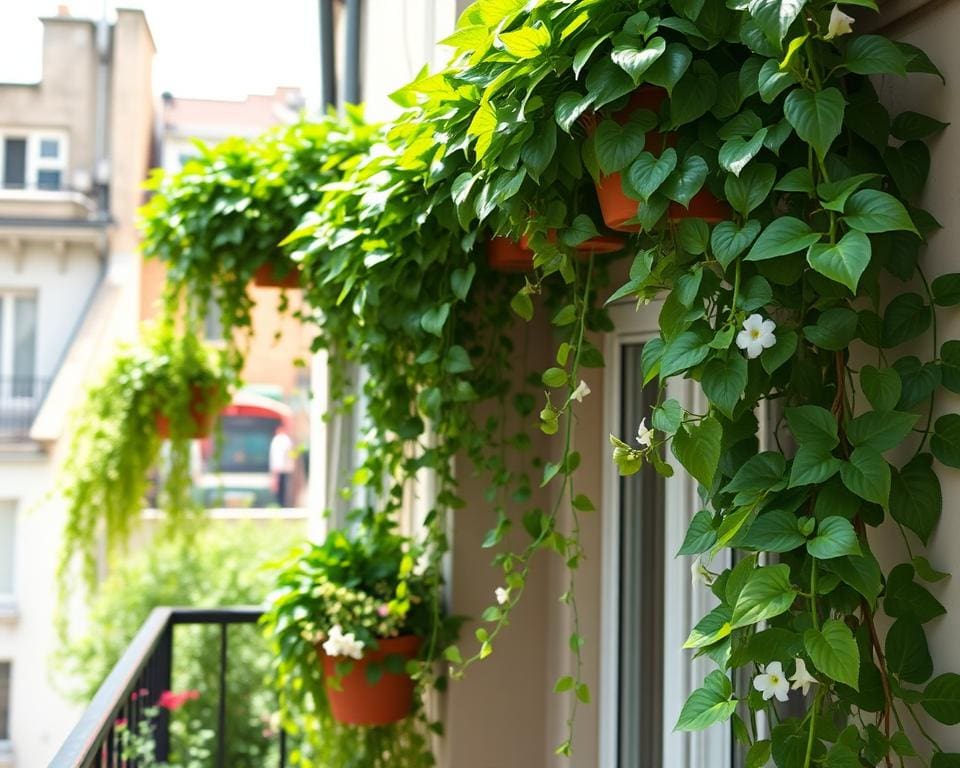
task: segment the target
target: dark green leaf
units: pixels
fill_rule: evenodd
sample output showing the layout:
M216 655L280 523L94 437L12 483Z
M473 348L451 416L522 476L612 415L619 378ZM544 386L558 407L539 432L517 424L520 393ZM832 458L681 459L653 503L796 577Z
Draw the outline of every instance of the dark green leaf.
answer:
M677 432L672 443L673 453L684 468L697 480L706 487L711 487L719 462L721 446L722 427L716 419L709 417L702 420L699 425L686 425Z
M807 446L820 449L829 452L839 444L837 421L831 412L822 407L811 405L805 405L786 409L785 414L790 429L801 446Z
M833 245L822 243L811 245L807 255L807 261L813 269L828 278L849 288L852 293L856 293L860 278L869 264L871 256L871 247L869 239L860 231L855 229L846 233L839 242Z
M816 669L838 682L843 683L856 690L859 686L860 656L857 644L849 628L841 621L829 618L820 629L808 629L804 635L804 646Z
M879 452L868 447L863 446L855 449L851 454L849 461L843 464L840 471L843 482L848 489L861 498L876 503L885 508L888 504L890 488L890 468Z
M864 189L852 194L845 207L843 221L854 229L864 233L879 233L891 231L901 231L917 232L915 225L901 202L888 193L870 189Z
M856 335L858 323L858 317L856 313L846 308L839 307L827 310L818 317L816 325L812 326L805 326L803 330L804 335L810 342L823 349L831 351L841 351L847 348Z
M907 111L897 115L894 119L891 128L892 134L897 138L904 141L923 140L945 129L949 124L916 112Z
M795 253L808 248L819 241L822 235L814 232L806 223L790 216L781 216L768 225L757 240L746 257L746 261L758 261Z
M894 622L888 631L885 642L885 655L889 671L899 676L903 681L918 684L926 682L933 673L933 665L923 627L915 620L908 618L901 618Z
M746 217L766 200L776 180L776 170L773 165L765 163L753 163L743 170L739 176L727 175L724 184L724 194L728 201L735 211Z
M873 366L868 365L861 368L860 375L861 388L873 407L878 411L888 411L894 409L901 396L901 385L900 376L896 369L892 368L877 369Z
M713 524L713 515L705 510L701 510L694 516L689 525L682 545L676 555L694 555L703 553L713 547L717 539L717 534Z
M839 134L843 123L845 103L844 97L838 89L832 87L821 91L812 91L801 89L791 91L784 103L784 114L800 138L812 147L820 157L824 158L831 145Z
M856 533L851 523L843 517L831 516L821 521L817 529L817 535L807 542L807 551L811 556L820 560L825 560L848 555L860 555L861 553Z
M708 399L719 408L721 412L729 418L732 418L734 409L742 396L746 386L748 376L746 359L742 355L732 354L726 359L715 358L706 365L702 375L701 384Z
M900 293L892 299L885 310L883 320L882 339L884 348L892 348L911 340L926 332L932 321L932 308L916 293Z
M918 418L916 414L893 411L882 412L876 411L868 411L849 421L846 426L847 436L852 446L856 447L864 445L882 453L900 444L910 433Z
M711 351L709 347L700 334L690 331L686 331L670 341L665 345L660 365L660 378L663 379L689 369L703 361Z
M960 468L960 415L954 414L948 414L938 418L934 425L934 433L931 438L931 449L934 456L942 463L953 468Z
M715 226L711 236L711 247L714 256L721 265L725 268L751 244L760 232L761 226L758 220L748 220L740 229L733 221L722 221Z
M939 722L946 725L957 725L960 721L960 675L953 673L945 673L935 678L929 683L924 691L921 703L923 707L930 716Z
M928 590L913 580L915 570L911 564L900 564L892 569L887 579L884 606L886 613L893 618L912 617L922 624L946 613L946 609L933 596Z
M626 181L631 189L636 192L638 197L645 200L651 197L667 179L677 166L677 156L674 148L667 148L659 158L647 152L642 152L630 166L626 174Z
M849 71L862 75L897 74L902 76L906 74L906 61L902 52L895 43L885 37L878 35L857 35L850 41L845 53L844 64Z

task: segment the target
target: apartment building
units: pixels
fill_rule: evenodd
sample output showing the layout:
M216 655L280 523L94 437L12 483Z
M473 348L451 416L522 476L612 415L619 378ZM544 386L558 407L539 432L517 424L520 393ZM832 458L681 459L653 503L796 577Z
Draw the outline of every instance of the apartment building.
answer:
M75 718L77 710L59 694L48 665L56 643L53 621L55 590L54 579L62 514L55 495L55 471L63 456L66 419L83 391L83 383L108 355L117 339L135 331L140 305L140 266L135 219L154 149L154 109L151 87L154 42L143 12L121 9L111 23L72 17L62 8L59 16L43 19L42 79L34 84L0 84L0 766L44 767Z

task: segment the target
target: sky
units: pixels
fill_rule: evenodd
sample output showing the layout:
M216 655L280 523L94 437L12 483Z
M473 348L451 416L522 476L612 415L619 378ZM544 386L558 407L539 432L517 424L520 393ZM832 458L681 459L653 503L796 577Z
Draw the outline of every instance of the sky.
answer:
M238 99L252 93L269 94L279 85L300 87L312 103L319 89L319 63L316 0L71 0L64 1L73 16L99 19L105 8L109 19L115 6L144 9L158 50L155 62L155 92L168 91L178 97ZM56 14L58 3L47 0L0 0L0 82L37 82L41 76L41 25L37 17Z

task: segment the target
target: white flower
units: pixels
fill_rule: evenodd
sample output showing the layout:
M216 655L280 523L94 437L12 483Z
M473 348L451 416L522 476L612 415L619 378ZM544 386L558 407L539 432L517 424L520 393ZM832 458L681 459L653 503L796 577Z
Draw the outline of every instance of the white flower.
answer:
M824 39L832 39L839 36L851 33L853 29L851 25L855 22L854 18L847 15L840 10L838 5L835 5L831 12L828 28L828 33Z
M357 640L353 632L344 634L340 625L334 625L330 630L328 634L328 638L323 644L324 652L329 656L334 657L343 656L358 660L362 659L364 645L362 641Z
M775 696L778 701L784 702L788 700L789 690L789 683L783 672L781 662L772 662L765 667L761 667L761 673L754 678L753 685L756 690L762 693L763 700L767 701Z
M639 444L647 448L651 447L654 434L654 430L651 428L647 428L645 423L646 419L644 417L639 424L637 435L637 440Z
M509 601L510 595L510 588L497 587L495 591L495 596L498 604L503 605Z
M801 690L803 695L807 695L810 685L818 683L816 678L809 674L806 668L803 658L796 658L796 670L794 674L790 679L793 683L792 690Z
M736 338L736 343L739 348L746 351L747 357L751 359L756 358L760 355L763 349L773 347L777 341L773 332L777 325L771 320L764 320L760 314L751 314L743 323L743 330L739 332Z
M701 585L709 587L713 582L715 577L703 564L699 556L691 564L690 568L693 586Z
M582 402L584 397L590 394L591 390L584 380L581 380L570 396L570 400L577 400L578 402Z

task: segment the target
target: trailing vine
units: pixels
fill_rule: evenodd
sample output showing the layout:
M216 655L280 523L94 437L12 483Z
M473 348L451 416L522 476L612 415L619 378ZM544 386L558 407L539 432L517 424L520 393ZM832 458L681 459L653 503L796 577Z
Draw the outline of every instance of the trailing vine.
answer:
M923 724L925 715L949 726L960 722L960 675L935 670L923 627L945 612L925 584L946 578L918 553L934 533L943 500L933 461L960 468L960 415L936 415L936 390L960 391L960 341L938 339L935 308L960 305L960 274L927 279L917 263L923 244L940 226L919 204L930 162L926 141L946 126L913 111L891 116L877 95L873 78L940 74L922 50L878 35L854 35L850 6L876 10L871 0L835 4L814 0L481 0L466 10L447 44L455 52L447 68L420 76L394 96L407 109L366 152L347 165L284 245L303 269L303 288L334 370L334 394L346 408L357 398L350 372L363 367L366 431L355 520L367 528L402 513L419 472L434 472L439 490L424 523L423 543L434 628L444 622L442 560L448 550L449 513L466 505L456 488L467 462L489 478L494 524L485 541L503 575L469 654L432 631L417 674L426 689L441 651L456 677L489 654L522 599L535 554L551 550L563 558L571 577L561 598L572 610L571 667L554 688L570 698L569 732L556 752L571 755L574 715L591 694L584 679L575 576L585 554L579 519L596 507L578 488L577 405L590 394L582 369L604 365L589 333L612 330L601 302L659 302L659 335L642 349L644 384L656 381L662 393L634 436L611 436L613 462L624 476L649 466L669 477L668 451L698 486L703 508L693 518L680 554L693 557L692 574L719 602L692 630L685 647L717 664L679 713L678 730L696 730L729 720L752 765L808 768L812 765L957 765L960 755L944 753ZM520 320L548 315L556 338L555 363L515 391L516 365L507 305ZM530 251L530 268L510 292L478 251L498 236ZM508 452L530 453L527 433L507 434L509 400L521 416L557 442L555 461L536 456L521 470ZM893 521L904 541L905 561L884 572L869 540L885 521ZM707 398L704 413L665 395L668 381L694 380ZM611 293L605 277L619 247L630 259L627 275ZM931 331L933 350L928 360L896 351ZM777 425L768 450L757 412L762 407ZM548 509L531 502L534 481L553 492ZM515 521L530 537L519 549L505 546ZM805 703L802 717L777 706L792 697ZM472 418L486 401L495 413L480 426ZM545 391L538 417L529 388ZM761 711L773 727L765 737L757 724Z

